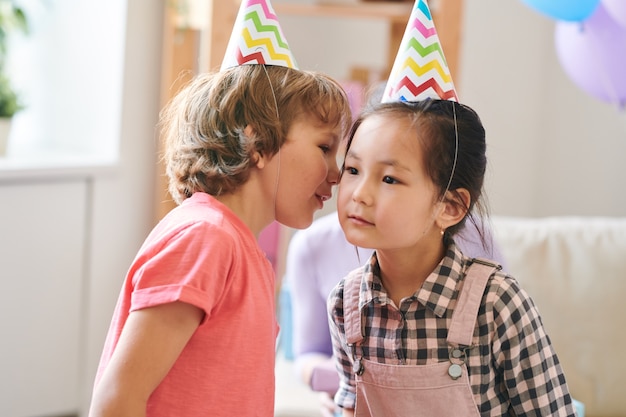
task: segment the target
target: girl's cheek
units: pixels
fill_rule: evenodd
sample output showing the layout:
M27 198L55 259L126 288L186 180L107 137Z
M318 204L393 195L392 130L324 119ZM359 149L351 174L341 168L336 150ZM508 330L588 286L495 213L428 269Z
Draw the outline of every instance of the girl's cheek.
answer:
M350 190L346 183L344 182L339 182L340 186L338 187L337 196L340 201L344 201L347 200L347 199L350 194Z

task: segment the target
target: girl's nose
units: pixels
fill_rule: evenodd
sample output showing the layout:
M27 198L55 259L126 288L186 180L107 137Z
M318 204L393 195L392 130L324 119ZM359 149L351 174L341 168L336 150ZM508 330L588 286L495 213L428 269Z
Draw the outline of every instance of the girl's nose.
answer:
M371 205L373 201L371 191L368 186L367 181L363 180L359 181L355 181L353 190L352 195L352 200L357 203L367 205Z

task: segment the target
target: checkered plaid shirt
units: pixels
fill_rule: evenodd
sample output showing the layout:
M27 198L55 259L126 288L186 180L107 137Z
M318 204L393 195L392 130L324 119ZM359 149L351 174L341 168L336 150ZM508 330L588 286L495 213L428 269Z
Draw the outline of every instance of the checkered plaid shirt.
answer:
M499 271L490 279L482 299L473 339L473 346L468 353L468 374L474 397L482 416L576 416L563 372L534 303L514 278ZM342 382L334 400L342 407L352 409L355 404L355 381L352 369L353 351L347 344L344 328L343 293L345 280L363 279L367 285L361 285L359 308L365 322L363 343L359 352L366 359L386 364L424 365L449 360L449 348L446 339L457 295L457 283L464 279L469 260L451 243L443 260L413 296L403 299L399 308L394 307L381 282L376 254L372 256L367 264L351 273L338 284L329 296L328 305L334 354L337 359Z

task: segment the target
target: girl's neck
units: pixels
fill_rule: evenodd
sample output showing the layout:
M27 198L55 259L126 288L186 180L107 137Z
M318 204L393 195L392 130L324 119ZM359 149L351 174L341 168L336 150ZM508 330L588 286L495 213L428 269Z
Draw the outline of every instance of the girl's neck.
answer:
M441 261L444 255L444 247L442 242L438 245L434 245L426 246L419 251L413 250L408 251L390 250L376 250L380 271L380 276L383 284L389 296L398 308L401 300L412 295L419 290L427 278Z

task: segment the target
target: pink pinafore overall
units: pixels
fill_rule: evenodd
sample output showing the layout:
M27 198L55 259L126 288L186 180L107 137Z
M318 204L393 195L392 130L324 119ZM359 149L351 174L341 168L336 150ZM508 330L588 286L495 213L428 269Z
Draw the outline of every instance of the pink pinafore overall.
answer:
M466 363L466 350L471 347L477 315L485 288L490 277L500 266L478 259L474 259L462 284L448 332L447 341L450 347L449 361L426 365L392 365L378 363L362 358L360 346L363 340L361 316L359 309L360 280L347 281L344 295L345 326L348 345L352 346L356 386L355 417L476 417L480 415L470 387Z

